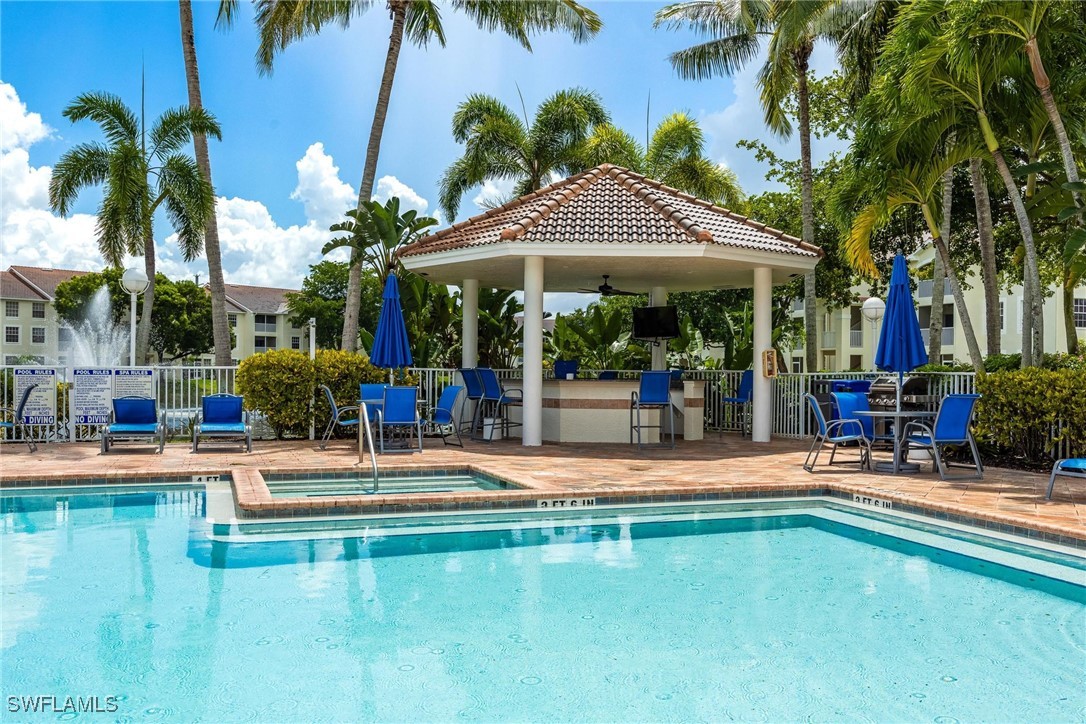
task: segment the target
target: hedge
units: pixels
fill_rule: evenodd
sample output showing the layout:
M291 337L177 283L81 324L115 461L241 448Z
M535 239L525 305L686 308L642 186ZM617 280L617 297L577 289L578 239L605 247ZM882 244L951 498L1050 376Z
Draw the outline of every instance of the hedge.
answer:
M384 382L390 378L388 370L373 366L365 354L336 350L319 350L312 362L307 355L295 350L275 350L247 357L238 367L236 382L238 392L245 396L246 408L263 412L279 439L287 435L306 435L312 418L322 427L331 415L326 396L319 391L319 385L328 385L338 406L355 406L359 396L359 384ZM396 373L396 384L415 385L416 380L401 370ZM311 419L310 401L315 402Z
M979 373L976 378L977 390L982 396L978 404L977 421L978 437L1014 455L1035 463L1052 456L1060 442L1066 443L1071 456L1086 456L1086 369L1063 369L1055 370L1029 368L993 373Z

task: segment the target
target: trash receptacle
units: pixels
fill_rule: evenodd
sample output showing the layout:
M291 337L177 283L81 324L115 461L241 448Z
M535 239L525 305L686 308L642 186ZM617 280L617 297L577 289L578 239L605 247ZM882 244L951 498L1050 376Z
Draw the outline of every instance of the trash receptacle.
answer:
M483 439L487 441L500 440L503 436L503 432L504 422L503 418L488 417L484 417L483 422Z

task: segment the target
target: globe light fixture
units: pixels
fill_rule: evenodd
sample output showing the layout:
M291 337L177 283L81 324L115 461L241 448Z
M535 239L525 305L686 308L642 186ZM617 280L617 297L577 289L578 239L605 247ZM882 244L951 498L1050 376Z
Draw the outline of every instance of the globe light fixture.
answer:
M885 302L881 299L877 297L870 297L863 302L861 309L861 313L864 318L871 322L872 328L872 367L874 367L874 359L876 347L876 335L878 324L885 312Z
M137 296L145 291L149 285L149 280L144 271L137 267L130 267L122 274L121 285L130 295L130 343L129 347L130 355L129 362L131 366L136 366L136 334Z

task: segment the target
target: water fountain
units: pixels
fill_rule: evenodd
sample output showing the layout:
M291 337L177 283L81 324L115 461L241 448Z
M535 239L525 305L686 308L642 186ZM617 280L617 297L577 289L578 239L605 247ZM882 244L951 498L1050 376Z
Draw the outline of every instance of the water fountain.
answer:
M70 364L74 366L107 366L125 363L128 359L129 333L127 325L114 323L109 289L107 285L102 285L92 296L84 309L83 321L72 327L68 349L61 351L66 353Z

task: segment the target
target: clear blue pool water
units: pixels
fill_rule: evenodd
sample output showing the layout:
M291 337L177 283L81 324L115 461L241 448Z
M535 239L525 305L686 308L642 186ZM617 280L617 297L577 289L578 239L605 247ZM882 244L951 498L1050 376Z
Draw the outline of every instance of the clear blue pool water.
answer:
M370 494L376 492L383 494L478 491L507 489L520 487L501 481L479 475L455 473L435 474L425 476L408 476L386 475L380 478L378 487L375 492L372 479L364 476L348 477L280 476L266 477L265 481L272 496L278 498L321 497Z
M78 718L166 721L690 721L694 720L1081 721L1086 717L1086 596L1085 589L805 515L652 523L591 524L568 521L505 530L254 542L218 542L209 535L203 491L176 490L133 494L4 496L2 502L3 604L3 695L118 696L118 712ZM43 718L4 713L10 722Z

